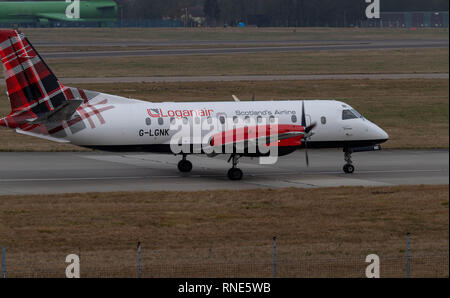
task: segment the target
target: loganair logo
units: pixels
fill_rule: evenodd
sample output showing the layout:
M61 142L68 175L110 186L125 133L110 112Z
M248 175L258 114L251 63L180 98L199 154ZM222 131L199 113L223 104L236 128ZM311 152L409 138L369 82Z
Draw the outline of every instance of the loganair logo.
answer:
M147 109L147 112L149 116L153 118L170 117L182 118L185 117L191 117L195 116L202 117L206 117L210 116L214 114L214 110L212 109L185 109L181 110L181 109L174 110L170 109L165 111L162 109L154 108L150 108L152 109Z

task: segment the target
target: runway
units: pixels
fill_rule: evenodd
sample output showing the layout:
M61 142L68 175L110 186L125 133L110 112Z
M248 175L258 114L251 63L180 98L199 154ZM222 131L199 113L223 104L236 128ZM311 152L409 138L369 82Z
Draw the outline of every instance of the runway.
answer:
M118 50L96 51L74 51L41 53L44 58L62 58L66 59L75 58L123 57L152 56L189 55L219 55L232 54L255 53L293 52L308 51L329 51L352 50L372 50L391 49L426 48L448 48L449 44L449 40L383 40L379 41L355 41L344 43L334 44L330 44L325 41L316 42L320 45L311 45L307 43L299 45L282 45L264 46L242 47L200 48L190 49L177 49L175 46L174 49L152 50ZM129 46L127 43L122 46Z
M369 44L373 42L384 43L400 42L425 43L448 41L447 39L372 39L352 38L354 39L331 39L279 40L219 40L221 39L213 40L156 40L140 41L127 39L119 41L63 41L41 42L34 42L34 46L45 47L71 47L75 48L80 47L90 47L94 46L107 47L121 47L126 46L141 47L162 46L160 47L172 46L176 47L183 46L215 46L219 45L234 46L250 45L254 46L269 45L316 45L320 44L325 45L334 45L357 44Z
M278 188L285 187L312 188L342 186L380 186L422 184L449 184L449 150L385 150L377 152L354 153L353 158L356 169L355 174L347 175L342 172L343 154L340 150L310 150L311 168L306 168L304 152L299 151L279 159L276 165L259 165L258 159L242 158L238 166L244 171L244 179L240 181L230 181L225 177L229 166L224 158L210 158L203 156L188 156L195 167L191 174L180 174L175 167L180 158L171 155L145 154L75 153L70 152L60 153L6 152L0 153L0 195L17 194L36 194L125 191L188 191L226 189Z

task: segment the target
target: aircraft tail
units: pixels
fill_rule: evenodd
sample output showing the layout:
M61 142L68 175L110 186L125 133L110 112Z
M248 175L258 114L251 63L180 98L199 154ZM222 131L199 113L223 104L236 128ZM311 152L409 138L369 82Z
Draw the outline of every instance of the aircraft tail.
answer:
M0 30L0 55L3 66L5 80L6 80L7 93L11 106L11 113L6 117L0 120L0 125L15 128L27 121L30 122L45 117L49 116L51 112L59 110L68 103L68 98L64 92L65 88L59 81L44 61L25 36L17 30Z

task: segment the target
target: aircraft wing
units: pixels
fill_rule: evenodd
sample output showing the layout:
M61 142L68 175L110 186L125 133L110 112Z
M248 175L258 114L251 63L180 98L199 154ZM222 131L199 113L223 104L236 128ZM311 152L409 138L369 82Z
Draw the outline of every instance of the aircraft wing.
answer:
M13 14L9 14L6 16L13 17L24 17L35 16L35 14L33 13L11 13Z
M75 19L71 19L67 18L66 14L62 13L39 13L33 15L37 17L37 18L46 19L56 21L74 21L78 22L82 21L86 21L85 19L81 18Z

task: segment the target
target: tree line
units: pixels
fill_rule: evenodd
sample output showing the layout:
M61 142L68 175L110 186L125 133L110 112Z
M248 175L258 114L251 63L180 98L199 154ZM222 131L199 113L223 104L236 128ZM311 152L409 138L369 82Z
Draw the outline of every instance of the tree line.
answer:
M346 26L358 23L365 18L365 10L368 4L363 0L117 0L118 4L122 6L124 11L123 18L180 18L185 12L185 8L196 7L202 7L208 25L219 25L223 24L234 25L240 22L257 24L269 26ZM381 0L381 11L449 11L449 0Z

